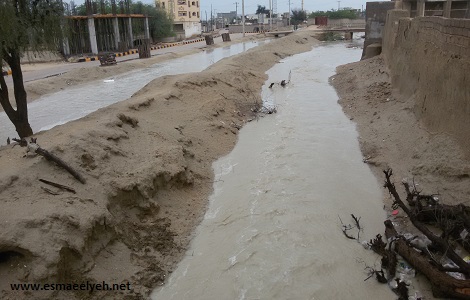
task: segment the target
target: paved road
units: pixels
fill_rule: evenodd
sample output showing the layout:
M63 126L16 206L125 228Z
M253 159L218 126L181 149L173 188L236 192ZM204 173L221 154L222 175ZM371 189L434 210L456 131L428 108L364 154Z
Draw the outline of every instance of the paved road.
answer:
M23 74L24 82L28 82L58 75L79 68L84 68L98 66L100 65L99 61L90 61L92 62L72 63L64 62L56 63L36 64L32 70L28 70L28 65L24 66ZM167 53L179 53L197 48L201 48L205 46L205 41L162 49L152 50L151 52L153 56L161 55ZM138 54L134 54L115 58L119 62L138 59ZM8 86L12 86L12 80L10 75L5 78ZM231 34L232 40L238 39L242 37L242 34ZM221 37L213 39L216 44L223 43Z

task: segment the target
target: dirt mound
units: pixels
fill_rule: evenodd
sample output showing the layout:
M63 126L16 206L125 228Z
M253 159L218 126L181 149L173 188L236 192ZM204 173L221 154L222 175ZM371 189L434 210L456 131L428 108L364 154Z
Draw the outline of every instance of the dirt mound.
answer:
M235 57L223 60L201 73L164 77L152 81L128 100L99 110L81 119L36 135L39 144L67 161L87 178L87 184L81 185L65 172L41 157L25 156L25 148L7 146L0 148L0 162L2 169L0 176L0 218L2 225L0 232L0 294L2 299L98 299L139 299L145 297L153 287L164 282L166 276L183 256L193 230L203 216L213 181L212 162L232 149L237 139L238 128L255 117L251 109L260 99L261 86L266 77L264 72L282 57L309 50L316 42L309 32L305 32L272 41ZM87 291L65 292L12 292L10 283L79 283L87 282L130 283L133 290L124 292L92 292ZM52 195L40 187L39 177L75 188L76 193L46 187L59 195Z

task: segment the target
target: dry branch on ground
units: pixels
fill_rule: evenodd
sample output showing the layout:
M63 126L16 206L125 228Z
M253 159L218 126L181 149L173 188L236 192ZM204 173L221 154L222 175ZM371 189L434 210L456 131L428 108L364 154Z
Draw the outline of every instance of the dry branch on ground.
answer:
M77 171L67 163L57 156L50 152L42 148L36 143L36 139L31 138L31 142L27 142L25 139L12 139L15 141L22 147L26 146L28 148L28 152L33 152L42 156L46 158L46 160L54 162L60 167L64 169L68 172L75 178L83 184L86 184L86 179Z

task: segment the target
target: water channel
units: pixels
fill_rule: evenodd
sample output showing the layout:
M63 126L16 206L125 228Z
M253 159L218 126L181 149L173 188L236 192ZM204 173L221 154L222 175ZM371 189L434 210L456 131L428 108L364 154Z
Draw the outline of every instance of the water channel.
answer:
M164 62L153 65L148 68L118 75L99 82L95 82L81 85L62 91L44 96L28 105L29 118L31 126L34 132L42 131L67 122L78 119L105 106L127 99L155 78L167 75L174 75L201 71L223 58L235 55L270 41L254 41L230 45L226 47L207 50L203 52ZM0 145L6 144L7 137L17 137L16 131L4 112L0 112Z
M337 96L327 79L334 74L336 66L361 59L361 49L346 48L344 43L319 46L308 52L285 59L268 71L269 78L262 90L263 99L278 106L278 113L249 124L242 129L237 145L229 155L218 160L213 166L215 174L214 192L204 219L197 229L189 250L165 285L154 290L151 299L385 299L396 299L388 287L373 280L363 281L367 276L364 270L365 265L380 267L380 261L372 252L364 249L359 243L345 238L341 230L340 216L344 223L352 223L350 213L360 216L365 229L360 239L367 240L383 231L384 212L380 187L367 166L362 161L355 126L344 114L337 102ZM291 81L285 89L277 85L271 90L266 85L286 79L291 71Z

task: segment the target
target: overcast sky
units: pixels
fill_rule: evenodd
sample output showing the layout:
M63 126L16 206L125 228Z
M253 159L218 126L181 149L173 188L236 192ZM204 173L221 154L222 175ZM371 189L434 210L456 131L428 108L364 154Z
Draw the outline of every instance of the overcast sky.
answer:
M359 0L343 0L338 3L338 1L330 0L304 0L304 9L308 11L325 10L338 9L338 4L341 7L350 7L358 9L361 9L363 4L365 10L366 0L363 1ZM214 12L226 12L235 11L236 7L235 2L238 2L238 13L241 14L241 4L242 0L199 0L201 5L201 17L205 17L205 11L210 17L211 5ZM245 14L254 14L258 4L269 8L269 0L245 0ZM277 0L277 12L279 13L288 12L289 8L289 0ZM291 9L301 8L301 0L290 0L291 6L290 4ZM153 4L154 0L140 0L145 3ZM84 0L74 0L77 5L84 3ZM136 2L138 0L132 0Z

